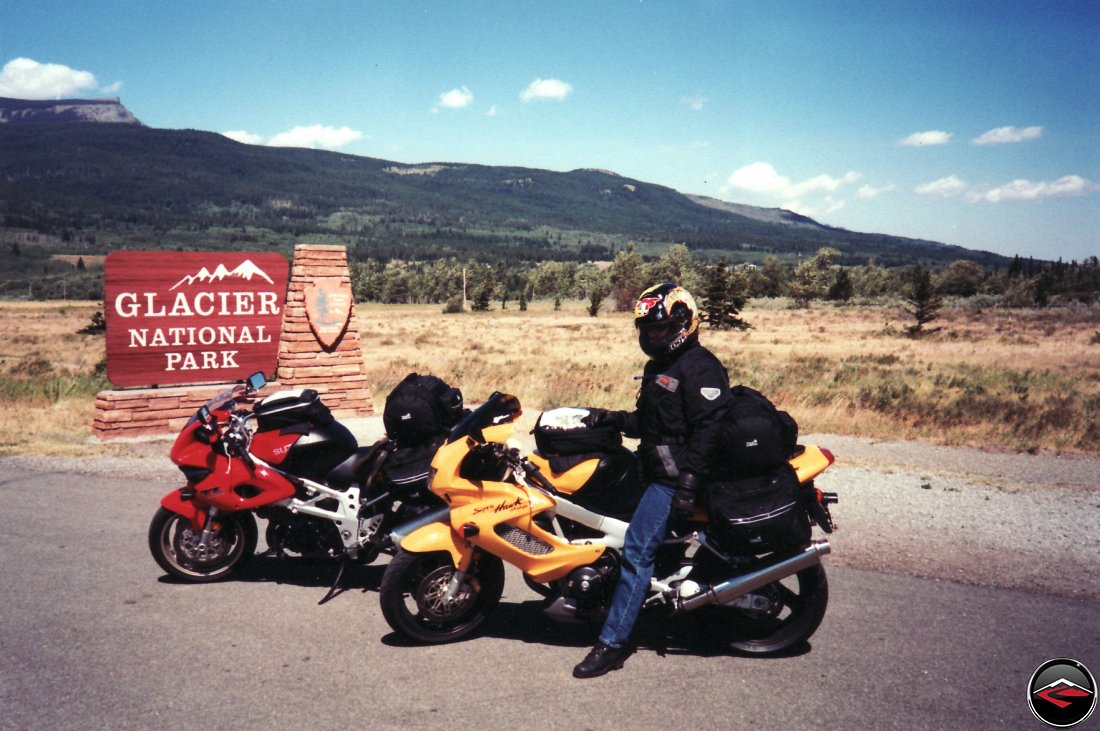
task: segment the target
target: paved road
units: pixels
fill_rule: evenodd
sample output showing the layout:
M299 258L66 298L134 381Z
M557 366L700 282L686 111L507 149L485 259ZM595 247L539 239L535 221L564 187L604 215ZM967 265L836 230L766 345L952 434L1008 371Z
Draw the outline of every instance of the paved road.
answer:
M717 654L704 647L642 648L622 670L589 682L571 679L570 668L583 656L590 638L542 622L534 596L511 572L504 600L483 637L441 647L404 647L389 631L378 609L376 589L383 568L366 566L348 577L349 589L320 607L332 568L257 559L242 579L204 587L172 583L155 565L146 548L146 527L167 484L138 474L48 473L0 459L0 729L347 729L472 728L590 729L1013 728L1044 728L1027 709L1026 686L1033 669L1048 658L1072 656L1100 674L1100 603L830 566L831 607L810 645L789 656L765 659ZM1095 716L1081 728L1100 728Z

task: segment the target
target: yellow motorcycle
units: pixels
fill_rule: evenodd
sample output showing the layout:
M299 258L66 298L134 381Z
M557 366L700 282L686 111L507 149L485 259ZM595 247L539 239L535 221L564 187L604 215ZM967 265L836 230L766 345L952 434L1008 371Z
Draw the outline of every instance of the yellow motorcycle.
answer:
M536 452L525 457L512 437L521 406L517 398L497 392L459 423L433 459L430 488L446 506L399 528L391 536L398 549L381 579L380 599L383 616L395 632L419 643L442 643L466 637L480 627L503 596L505 561L520 569L528 585L545 598L547 617L563 622L602 622L618 578L621 552L630 516L642 493L633 454L623 446L562 463ZM673 530L659 552L645 607L674 615L706 608L722 627L715 639L746 653L778 652L811 637L824 616L828 591L821 558L831 551L827 540L806 541L782 550L747 551L736 541L723 541L703 509L687 525ZM805 445L789 463L798 490L797 513L829 533L834 528L828 507L837 497L814 488L813 480L834 461L827 449Z

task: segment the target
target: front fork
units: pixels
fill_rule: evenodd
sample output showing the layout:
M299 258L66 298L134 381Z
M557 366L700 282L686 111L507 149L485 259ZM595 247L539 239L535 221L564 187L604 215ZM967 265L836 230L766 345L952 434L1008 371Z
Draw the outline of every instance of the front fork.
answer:
M443 598L448 604L454 603L458 598L465 583L467 572L456 569L452 576L444 593Z
M207 512L197 549L201 555L205 555L206 551L217 531L215 527L215 524L219 511L216 507L210 506Z

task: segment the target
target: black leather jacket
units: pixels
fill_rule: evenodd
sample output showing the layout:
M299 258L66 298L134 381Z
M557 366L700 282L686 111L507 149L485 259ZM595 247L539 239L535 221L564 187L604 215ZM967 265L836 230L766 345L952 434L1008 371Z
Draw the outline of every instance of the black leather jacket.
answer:
M622 431L628 436L640 439L639 454L646 481L675 485L682 471L702 476L709 472L718 438L721 420L732 404L727 370L711 352L697 343L692 343L672 360L652 359L646 363L635 411L625 413Z

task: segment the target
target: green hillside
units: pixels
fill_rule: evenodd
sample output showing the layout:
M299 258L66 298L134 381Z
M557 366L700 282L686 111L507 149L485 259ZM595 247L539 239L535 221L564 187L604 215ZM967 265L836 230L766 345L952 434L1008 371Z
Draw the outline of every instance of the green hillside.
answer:
M289 252L297 242L346 243L353 260L401 258L428 259L449 256L515 261L608 259L629 241L646 255L656 255L673 242L684 243L703 259L727 253L732 261L754 261L773 253L789 260L828 245L842 251L842 263L864 263L871 257L883 266L942 265L964 257L991 266L1008 266L1005 257L932 242L830 228L794 214L695 200L674 190L593 169L567 172L448 163L407 164L324 151L244 145L210 132L151 129L137 125L59 124L0 125L0 234L10 241L21 232L24 252L35 246L61 253L102 254L117 248L252 249Z

